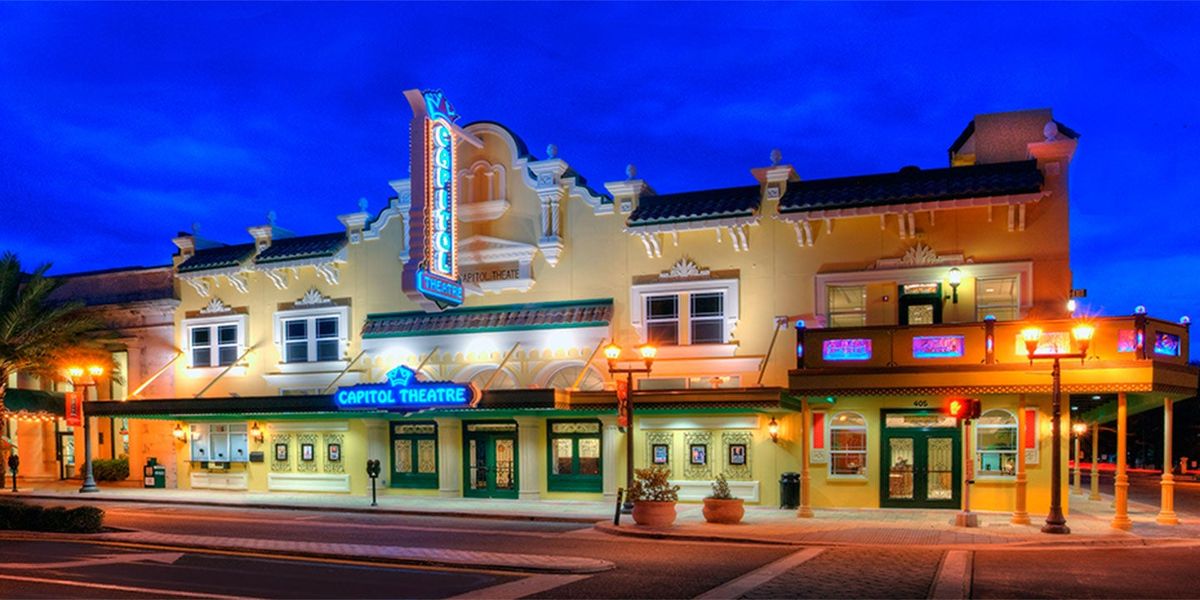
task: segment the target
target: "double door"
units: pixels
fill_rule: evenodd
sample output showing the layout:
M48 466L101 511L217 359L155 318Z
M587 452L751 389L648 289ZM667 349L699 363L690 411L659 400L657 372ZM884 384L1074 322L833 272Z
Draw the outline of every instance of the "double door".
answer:
M955 420L939 413L927 411L884 411L882 440L882 463L884 470L884 480L881 484L881 506L900 508L959 508L962 469L961 448L961 436Z
M464 433L465 480L464 495L470 497L517 498L518 494L517 469L517 433L515 424L468 424Z

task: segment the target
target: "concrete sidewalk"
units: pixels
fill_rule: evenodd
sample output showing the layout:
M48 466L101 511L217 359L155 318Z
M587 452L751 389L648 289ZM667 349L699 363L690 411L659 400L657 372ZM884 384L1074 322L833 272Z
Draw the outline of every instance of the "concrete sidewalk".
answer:
M1011 547L1082 546L1142 546L1172 544L1200 544L1200 517L1180 514L1180 526L1163 526L1155 523L1158 507L1130 502L1130 516L1135 526L1129 531L1113 529L1110 524L1113 513L1110 496L1091 502L1086 497L1072 496L1067 521L1072 533L1068 535L1050 535L1039 532L1046 515L1031 514L1031 525L1013 525L1010 513L980 512L978 528L961 528L953 525L955 511L892 509L814 509L814 519L798 519L793 512L748 506L743 522L736 525L717 525L704 522L699 505L680 505L675 526L667 529L646 528L635 525L630 517L623 515L620 526L613 526L610 519L595 526L600 531L615 535L674 540L809 545L857 545L983 547L1002 545Z
M80 494L78 481L23 482L16 494L0 492L0 497L18 497L52 500L158 503L204 506L395 514L494 519L542 521L590 524L613 516L614 505L602 502L564 501L541 500L537 501L473 498L378 494L378 506L370 507L370 497L346 494L273 492L267 493L232 491L162 489L147 489L126 484L101 484L101 492Z

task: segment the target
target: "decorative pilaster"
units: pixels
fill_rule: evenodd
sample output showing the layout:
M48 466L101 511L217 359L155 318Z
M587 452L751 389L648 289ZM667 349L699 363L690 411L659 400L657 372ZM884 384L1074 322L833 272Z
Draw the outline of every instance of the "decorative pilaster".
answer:
M540 500L541 469L542 465L545 461L545 456L538 452L539 441L545 439L544 420L533 417L515 417L518 427L518 460L519 464L518 479L518 499L523 500Z
M440 497L462 497L461 479L463 455L464 451L462 441L462 427L460 419L436 418L438 447L438 488Z
M1026 428L1027 428L1025 415L1026 405L1026 395L1020 393L1018 403L1018 448L1016 466L1016 476L1014 494L1014 508L1011 520L1013 524L1027 525L1032 522L1027 511L1027 472L1024 447L1024 441L1027 435Z
M1116 529L1129 530L1132 526L1132 522L1128 515L1128 490L1129 486L1127 471L1127 418L1128 412L1126 392L1118 392L1117 442L1117 460L1114 490L1114 503L1115 513L1111 526Z
M811 506L810 450L812 411L807 399L803 399L801 417L801 475L800 504L797 514L798 518L810 518L814 516Z
M1164 398L1164 437L1163 470L1161 485L1161 509L1156 519L1157 523L1164 525L1179 525L1179 520L1174 508L1174 480L1172 472L1173 450L1172 446L1173 438L1173 400L1169 398Z
M556 265L564 247L562 236L561 201L565 196L563 183L560 178L569 170L568 164L557 157L557 148L551 144L547 149L548 159L531 163L527 166L535 177L535 188L541 202L540 213L541 230L538 245L547 261L552 267Z
M606 415L599 417L602 430L602 489L604 502L615 502L617 491L619 474L624 473L623 466L618 459L618 453L622 447L616 416Z

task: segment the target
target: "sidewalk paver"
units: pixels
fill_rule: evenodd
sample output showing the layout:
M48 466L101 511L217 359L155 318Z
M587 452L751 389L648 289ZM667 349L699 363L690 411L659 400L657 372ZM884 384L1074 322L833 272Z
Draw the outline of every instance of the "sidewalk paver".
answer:
M814 558L786 572L745 594L742 598L926 598L938 568L943 550L930 548L829 548Z

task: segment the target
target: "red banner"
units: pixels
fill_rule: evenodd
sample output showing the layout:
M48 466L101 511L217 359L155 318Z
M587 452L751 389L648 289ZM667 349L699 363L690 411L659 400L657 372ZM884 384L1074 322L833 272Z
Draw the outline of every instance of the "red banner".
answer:
M619 378L616 382L616 392L618 403L618 423L619 427L626 428L630 427L629 393L628 382Z
M65 420L67 426L78 427L83 425L83 395L77 392L65 392Z

